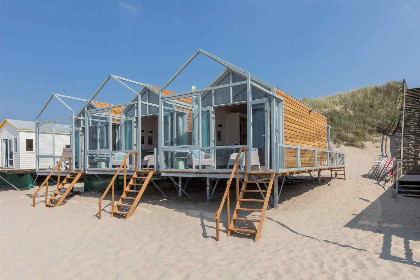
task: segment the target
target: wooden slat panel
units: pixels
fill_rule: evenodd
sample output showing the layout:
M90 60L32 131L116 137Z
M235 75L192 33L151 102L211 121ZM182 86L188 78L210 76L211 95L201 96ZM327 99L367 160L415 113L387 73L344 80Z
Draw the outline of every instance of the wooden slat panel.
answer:
M278 89L276 89L276 94L284 99L284 132L285 144L291 145L302 146L321 149L327 149L327 118L290 96ZM286 168L290 165L294 165L295 160L292 155L286 155ZM302 165L313 165L314 158L312 153L312 158L305 159L305 164L302 160Z

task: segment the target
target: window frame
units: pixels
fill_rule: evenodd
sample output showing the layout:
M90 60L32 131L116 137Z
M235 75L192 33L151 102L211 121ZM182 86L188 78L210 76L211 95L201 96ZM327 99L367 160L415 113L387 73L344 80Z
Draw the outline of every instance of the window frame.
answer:
M25 144L25 148L27 149L24 149L28 152L33 152L34 150L34 139L30 138L26 138L25 141L26 139ZM28 143L32 143L31 144L31 150L27 148L30 147L28 144Z

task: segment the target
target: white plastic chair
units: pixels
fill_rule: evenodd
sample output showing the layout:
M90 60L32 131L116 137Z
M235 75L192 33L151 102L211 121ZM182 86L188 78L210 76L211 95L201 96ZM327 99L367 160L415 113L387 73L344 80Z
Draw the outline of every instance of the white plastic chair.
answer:
M259 171L260 170L261 170L260 160L259 158L258 149L256 148L252 148L250 153L251 159L251 170L253 167L257 167ZM232 169L236 161L236 158L238 153L232 153L229 158L228 164L227 167L229 170L232 165ZM240 169L244 169L245 163L245 157L243 152L240 158L239 165Z
M206 153L202 151L201 152L201 165L204 166L209 166L213 168L215 168L215 163L214 156L211 154ZM199 159L191 152L189 152L188 157L188 165L192 167L194 170L198 165L199 167Z

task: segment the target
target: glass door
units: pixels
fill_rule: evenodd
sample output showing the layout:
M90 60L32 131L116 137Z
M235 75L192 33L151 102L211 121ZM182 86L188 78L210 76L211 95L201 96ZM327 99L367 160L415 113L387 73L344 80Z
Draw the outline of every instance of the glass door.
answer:
M74 142L75 140L74 147L74 153L75 157L74 162L75 168L77 169L81 166L80 161L80 129L75 129Z
M175 118L176 122L175 126L176 134L175 132L176 138L176 145L187 145L187 114L183 112L176 112Z
M272 168L276 170L284 168L284 148L278 145L283 144L283 101L275 98L271 99L271 128L272 138L271 136L272 142Z
M214 146L214 132L215 128L214 119L214 108L212 107L209 107L202 109L201 125L202 141L202 147L205 147Z
M252 135L252 149L258 149L258 153L259 161L261 169L269 169L269 142L270 136L269 127L268 108L267 99L251 101L252 109L251 121ZM258 160L253 158L253 151L251 151L251 161L254 165Z
M8 147L8 140L6 139L2 139L2 151L3 167L8 167L8 152L9 154Z
M8 141L8 148L9 156L8 161L9 161L8 163L8 167L13 167L14 165L14 156L13 145L13 141L14 140L10 139Z
M164 137L163 146L172 146L173 144L173 114L171 113L166 113L164 116Z

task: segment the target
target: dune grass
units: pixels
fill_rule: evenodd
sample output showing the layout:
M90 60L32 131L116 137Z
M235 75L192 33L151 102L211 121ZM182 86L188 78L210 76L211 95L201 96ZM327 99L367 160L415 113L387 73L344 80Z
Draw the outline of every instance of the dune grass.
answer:
M312 99L303 98L302 101L319 111L328 117L328 122L331 127L331 138L334 143L360 147L364 146L363 142L371 140L380 134L391 134L397 126L400 115L400 109L402 98L402 82L391 81L381 86L369 86L325 97Z

